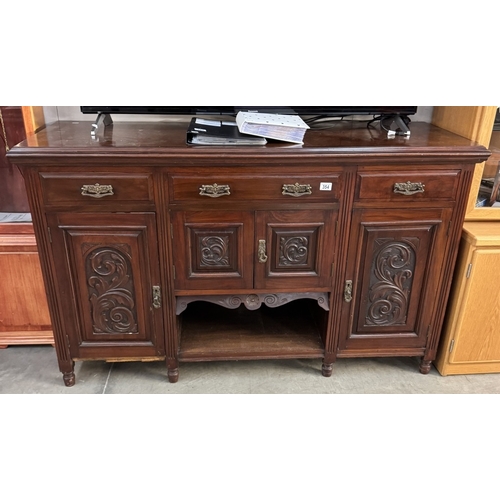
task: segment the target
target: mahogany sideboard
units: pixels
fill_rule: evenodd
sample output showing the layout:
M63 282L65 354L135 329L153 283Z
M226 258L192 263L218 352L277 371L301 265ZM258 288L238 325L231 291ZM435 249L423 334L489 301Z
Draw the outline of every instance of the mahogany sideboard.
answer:
M427 374L435 357L451 283L474 166L489 157L487 148L426 123L412 123L410 137L389 138L382 130L357 123L342 123L330 129L307 131L303 146L270 141L266 146L190 146L186 144L187 122L116 123L91 138L89 122L57 122L11 149L8 156L23 172L40 254L60 369L66 386L75 384L74 362L85 360L166 360L169 381L177 382L180 362L253 359L322 358L322 375L330 377L336 357L420 356L420 371Z

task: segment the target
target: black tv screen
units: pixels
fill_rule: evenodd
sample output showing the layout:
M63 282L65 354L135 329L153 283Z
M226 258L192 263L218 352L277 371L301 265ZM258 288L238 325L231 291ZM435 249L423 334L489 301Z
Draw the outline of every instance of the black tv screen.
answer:
M103 113L112 114L157 114L180 115L223 115L234 116L240 111L250 111L283 114L314 115L329 116L376 115L403 115L407 116L415 114L417 110L417 106L253 106L149 106L80 106L82 113L89 114Z

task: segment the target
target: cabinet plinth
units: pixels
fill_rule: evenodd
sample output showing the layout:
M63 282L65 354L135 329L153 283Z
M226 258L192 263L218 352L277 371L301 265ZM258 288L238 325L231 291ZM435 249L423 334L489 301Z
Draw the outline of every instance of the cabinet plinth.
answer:
M382 130L367 129L361 124L342 124L330 130L309 130L301 147L277 142L261 147L199 147L186 145L186 123L116 123L92 141L89 124L57 122L10 150L9 158L23 170L41 259L60 369L66 385L74 384L74 361L97 359L128 360L165 359L171 383L179 378L179 362L256 359L315 358L322 360L317 370L330 377L336 357L381 356L421 356L421 373L427 373L435 357L452 277L474 165L490 155L484 147L428 124L412 124L412 137L388 139Z

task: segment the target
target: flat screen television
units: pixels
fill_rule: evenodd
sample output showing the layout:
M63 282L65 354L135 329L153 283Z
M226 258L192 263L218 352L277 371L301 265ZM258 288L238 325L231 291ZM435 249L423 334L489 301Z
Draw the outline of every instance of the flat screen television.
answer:
M337 117L359 115L372 115L379 116L396 115L407 116L414 115L417 110L417 106L253 106L139 106L80 106L81 112L87 114L105 113L110 114L155 114L178 115L221 115L234 116L240 111L253 111L266 113L309 115Z

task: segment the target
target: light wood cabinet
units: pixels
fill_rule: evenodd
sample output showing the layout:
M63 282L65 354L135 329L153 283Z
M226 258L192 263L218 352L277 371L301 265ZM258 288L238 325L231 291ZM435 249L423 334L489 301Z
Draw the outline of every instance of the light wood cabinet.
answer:
M440 348L435 363L438 370L442 375L500 372L500 222L466 222L464 226L454 282Z
M17 344L50 344L54 342L44 286L33 228L31 223L0 224L0 349Z
M450 131L477 142L489 148L492 140L493 127L497 110L497 106L441 106L439 107L434 107L432 123L439 127ZM485 177L485 163L481 162L476 165L473 179L469 193L465 218L466 221L477 221L500 220L500 208L484 207L476 207L476 203L480 185L482 178ZM493 162L496 155L492 155L489 160Z
M37 247L32 223L0 223L0 348L18 344L53 344L54 342ZM25 186L20 171L6 158L6 152L17 143L39 130L44 124L42 107L22 106L1 106L0 111L0 212L27 213L29 209Z
M459 261L452 285L444 329L435 364L441 375L483 373L500 371L500 297L499 293L500 273L500 207L476 207L476 202L482 177L493 177L498 168L500 156L500 148L499 132L493 129L498 106L445 106L434 108L433 124L473 140L491 149L492 154L487 161L476 165L467 204Z

